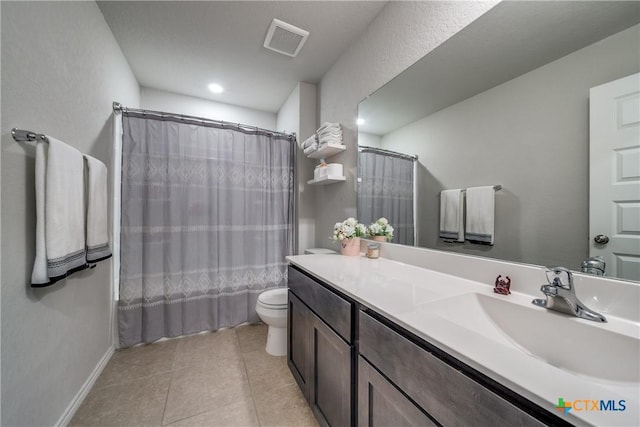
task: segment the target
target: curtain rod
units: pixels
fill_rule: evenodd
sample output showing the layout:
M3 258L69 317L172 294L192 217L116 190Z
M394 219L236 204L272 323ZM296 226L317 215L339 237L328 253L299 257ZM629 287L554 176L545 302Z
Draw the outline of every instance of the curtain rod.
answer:
M388 150L383 149L375 147L364 146L360 145L357 149L361 152L370 152L377 153L390 156L415 161L419 160L417 155L410 155Z
M283 137L292 141L296 141L296 133L289 134L270 130L254 126L216 120L201 117L170 113L159 111L129 108L122 106L120 103L113 101L113 109L115 113L131 114L145 116L156 116L161 119L168 119L183 122L191 122L195 124L199 124L226 129L235 129L245 133L262 134L269 136Z

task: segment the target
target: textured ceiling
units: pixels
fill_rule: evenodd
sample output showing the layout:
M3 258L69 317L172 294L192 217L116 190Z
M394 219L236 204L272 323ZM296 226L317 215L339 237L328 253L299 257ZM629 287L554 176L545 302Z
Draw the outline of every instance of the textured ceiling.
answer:
M316 84L348 46L358 37L386 4L382 1L259 1L255 2L121 1L100 1L98 5L139 82L143 86L276 113L299 80ZM311 32L307 41L297 58L291 58L266 49L262 46L269 26L274 17ZM226 92L217 95L208 91L207 85L213 82L221 83Z

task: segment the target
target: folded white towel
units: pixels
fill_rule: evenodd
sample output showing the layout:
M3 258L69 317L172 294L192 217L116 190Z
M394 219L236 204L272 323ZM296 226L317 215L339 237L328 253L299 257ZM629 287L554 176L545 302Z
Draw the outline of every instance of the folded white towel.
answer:
M317 142L317 136L318 135L314 134L303 142L301 146L301 149L305 149L312 145L312 144Z
M330 143L339 144L343 144L343 140L342 137L319 137L319 141L318 139L319 144L325 144Z
M314 143L303 150L304 154L309 154L317 150L318 148L318 143L314 142Z
M86 179L87 187L86 245L86 256L87 262L94 263L108 258L112 256L109 246L108 223L107 180L107 168L104 163L90 156L85 154L84 157L86 161L87 169Z
M340 130L340 123L337 123L325 122L321 127L317 129L316 133L319 134L323 133L325 131Z
M320 131L316 132L318 136L326 136L324 135L331 136L341 136L342 132L340 128L332 128L330 129L324 129Z
M338 131L334 132L326 132L318 133L317 135L318 139L327 138L335 138L342 139L343 135L341 131Z
M461 189L455 189L451 190L445 190L440 193L440 237L446 240L460 242L464 242L464 237L463 216L464 212L463 208L464 204L463 193Z
M36 151L36 207L37 211L36 238L36 255L32 276L32 287L40 287L50 285L74 272L87 267L85 249L84 180L84 162L82 154L74 148L49 136L49 147L38 147ZM46 275L43 275L43 260L46 260Z
M493 186L483 186L470 188L466 190L466 227L465 238L472 242L493 245L494 241L495 203L495 191Z

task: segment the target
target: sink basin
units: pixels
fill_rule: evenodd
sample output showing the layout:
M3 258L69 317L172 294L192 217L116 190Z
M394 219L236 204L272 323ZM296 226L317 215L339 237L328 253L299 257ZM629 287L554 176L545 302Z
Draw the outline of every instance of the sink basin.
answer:
M579 319L539 307L508 301L509 297L496 297L473 293L468 293L425 305L424 309L460 326L474 331L491 340L517 348L556 367L581 375L608 381L640 383L640 338L637 332L627 335L613 331L611 324L596 324L584 319Z

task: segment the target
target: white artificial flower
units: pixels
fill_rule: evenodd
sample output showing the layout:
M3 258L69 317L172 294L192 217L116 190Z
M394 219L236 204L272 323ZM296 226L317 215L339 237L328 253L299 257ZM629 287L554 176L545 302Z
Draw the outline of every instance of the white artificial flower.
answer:
M388 220L386 218L382 217L377 220L377 223L384 227L385 226L389 224Z
M343 233L346 235L344 236L350 237L354 234L355 230L355 223L354 226L346 225L343 228Z
M330 238L335 241L349 239L358 237L363 236L367 234L367 229L364 225L359 223L355 218L351 217L344 221L335 223L333 232Z
M374 223L369 226L369 228L370 234L376 236L374 235L378 235L382 233L382 228L378 223Z

